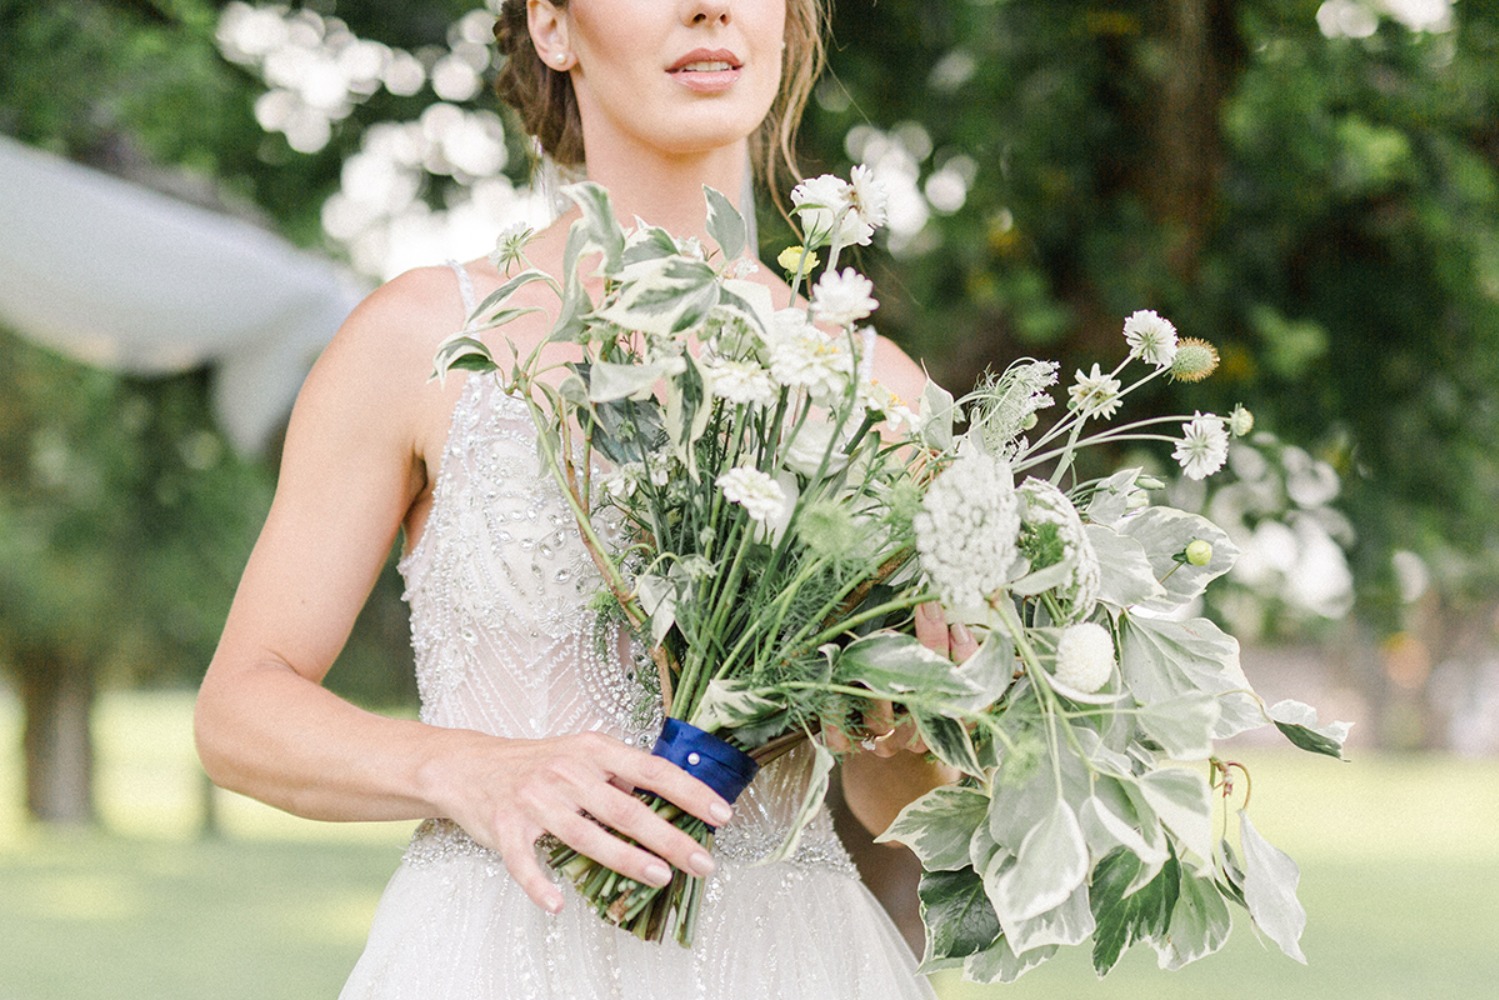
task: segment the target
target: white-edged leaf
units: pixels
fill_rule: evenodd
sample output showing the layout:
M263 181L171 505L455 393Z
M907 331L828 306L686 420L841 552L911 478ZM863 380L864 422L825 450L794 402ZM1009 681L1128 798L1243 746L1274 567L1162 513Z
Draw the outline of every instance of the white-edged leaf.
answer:
M621 269L625 238L614 212L607 189L597 183L584 181L564 187L560 193L579 207L582 213L581 221L590 246L602 253L601 272L608 275L617 274Z
M942 762L968 775L978 778L983 776L984 771L971 735L963 724L945 716L925 712L913 707L910 715L916 722L918 734L930 752Z
M1211 790L1201 774L1182 768L1167 767L1148 772L1139 778L1137 786L1147 802L1168 829L1173 831L1186 847L1201 859L1210 859L1212 842L1211 819Z
M1287 699L1279 702L1269 708L1268 712L1276 727L1295 745L1305 750L1343 759L1342 748L1352 728L1352 722L1334 722L1319 726L1316 709L1297 701Z
M920 859L923 869L928 871L955 870L970 866L970 846L974 831L983 825L988 804L988 798L980 790L959 786L944 786L931 791L906 806L887 829L874 839L876 843L897 842L904 844Z
M833 653L834 678L840 683L860 683L869 688L874 696L906 702L918 701L929 706L938 706L948 699L969 700L982 693L970 681L958 673L950 659L925 647L915 637L882 630L860 638Z
M775 863L784 860L795 852L804 829L822 806L828 789L830 775L835 762L834 755L819 742L814 740L809 742L815 752L807 787L797 811L781 844L769 855L755 863L756 867Z
M926 944L920 970L926 972L961 964L962 959L990 947L1000 933L1000 928L979 876L969 868L956 870L923 872L917 891L921 917L926 930Z
M459 333L446 338L441 342L435 355L433 377L442 380L448 372L455 370L480 371L491 371L496 369L497 365L488 347L480 340L465 333Z
M1087 883L1078 885L1057 907L1025 920L1007 919L1006 915L1000 913L1000 920L1005 939L1011 942L1011 946L1024 952L1055 945L1066 946L1080 944L1096 930L1096 921L1089 902L1089 891Z
M1085 530L1098 558L1101 572L1099 598L1102 603L1118 608L1125 608L1163 597L1167 592L1157 579L1153 568L1141 544L1131 536L1121 534L1112 528L1090 523L1085 525Z
M623 271L620 290L596 311L596 317L630 330L637 330L663 337L673 336L700 325L719 301L719 287L716 274L706 262L680 256L647 260L632 264Z
M955 673L975 690L975 694L969 699L954 698L951 703L957 708L977 712L997 702L1013 683L1015 668L1015 652L1013 640L999 630L992 630L985 637L979 648L966 660L956 668Z
M1206 759L1213 754L1213 732L1220 714L1219 702L1214 696L1200 691L1191 691L1163 701L1153 701L1139 706L1136 717L1141 727L1160 744L1166 755L1178 760L1189 761Z
M1166 594L1142 603L1149 610L1168 612L1181 607L1203 593L1208 583L1230 570L1240 553L1223 530L1204 517L1167 507L1148 507L1120 523L1120 531L1140 543L1149 559L1156 579L1162 583ZM1197 540L1205 541L1212 546L1212 557L1206 565L1197 566L1177 561L1176 556L1184 552L1190 543Z
M641 607L649 617L649 623L653 643L659 645L675 622L675 613L678 600L678 587L676 581L657 575L642 575L636 579L636 591Z
M1137 467L1121 470L1101 481L1094 488L1085 511L1087 520L1097 525L1113 525L1127 513L1129 498L1136 490L1135 483L1142 470Z
M711 187L704 186L707 209L706 227L709 235L719 245L725 264L737 260L744 252L747 232L744 217L722 193Z
M720 306L742 316L763 335L772 328L775 311L774 299L769 288L757 282L744 279L730 279L723 280L721 287Z
M723 729L734 729L759 722L768 716L785 710L785 701L768 695L763 689L752 686L748 681L718 678L710 681L690 720L691 724L708 732L716 732Z
M963 975L967 981L985 984L1008 984L1014 982L1027 972L1037 967L1053 956L1058 946L1052 945L1032 949L1017 957L1010 947L1007 939L1002 935L992 946L984 951L967 957L963 964Z
M1239 811L1241 842L1244 864L1242 887L1247 908L1256 925L1292 959L1306 965L1306 958L1299 945L1299 940L1306 924L1306 913L1296 895L1300 874L1298 866L1290 857L1264 839L1253 826L1243 809Z
M954 442L953 429L956 414L954 397L934 381L928 378L923 389L920 409L921 419L920 433L924 443L940 451L946 451L952 448Z
M1211 878L1200 876L1183 866L1180 871L1179 895L1172 910L1167 930L1161 937L1150 940L1157 953L1159 968L1175 970L1217 951L1225 944L1231 929L1231 919L1226 903Z
M515 275L481 300L470 315L470 329L482 329L500 325L485 317L487 313L504 303L519 289L534 282L543 282L560 296L561 288L551 276L535 268L528 268Z
M1149 881L1165 862L1168 853L1157 835L1157 843L1150 843L1143 832L1096 796L1090 796L1079 811L1079 820L1091 857L1101 859L1117 847L1123 847L1130 851L1151 873L1141 884Z
M1064 903L1084 881L1088 872L1088 851L1081 827L1073 809L1058 797L1049 811L1029 832L1021 843L1016 863L990 885L985 885L1003 924L1017 924L1052 910ZM1028 948L1017 940L1016 947Z
M661 379L678 373L684 363L681 359L670 359L651 363L623 364L600 361L593 362L589 370L589 400L595 403L605 403L625 399L644 400L651 396L655 386Z
M1120 668L1125 683L1139 703L1164 702L1183 694L1204 692L1218 697L1220 714L1212 735L1220 740L1264 724L1264 713L1240 666L1238 642L1207 619L1198 618L1180 622L1124 614L1118 620Z

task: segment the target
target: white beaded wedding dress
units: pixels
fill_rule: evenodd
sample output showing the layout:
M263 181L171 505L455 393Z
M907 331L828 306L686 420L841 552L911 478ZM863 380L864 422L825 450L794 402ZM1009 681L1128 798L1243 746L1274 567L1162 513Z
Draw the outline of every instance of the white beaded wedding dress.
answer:
M735 804L736 817L718 832L714 852L720 867L710 879L694 946L646 943L605 923L566 888L564 912L553 917L535 906L511 879L500 860L448 820L428 820L419 827L379 906L365 950L341 995L341 1000L890 1000L934 997L903 939L860 880L824 812L811 823L790 859L756 865L778 845L806 784L810 755L794 752L767 766ZM532 423L523 402L505 394L492 376L469 375L455 409L425 532L399 565L407 586L423 721L525 739L594 729L648 747L661 723L613 639L600 631L588 604L599 584L559 490L539 469ZM474 305L466 273L456 268L467 309Z

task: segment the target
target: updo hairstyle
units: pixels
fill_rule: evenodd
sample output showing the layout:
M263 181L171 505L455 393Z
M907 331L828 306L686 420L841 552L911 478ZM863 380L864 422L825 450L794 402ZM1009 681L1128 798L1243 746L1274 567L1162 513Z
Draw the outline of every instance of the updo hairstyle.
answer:
M538 140L543 151L562 167L581 168L584 164L583 134L576 99L568 72L551 69L538 55L528 31L526 0L504 0L495 25L495 37L503 62L495 84L498 95L518 112L524 129ZM783 166L793 177L800 177L794 153L795 138L806 102L826 60L822 33L826 17L822 0L786 0L785 50L779 92L757 135L751 137L750 146L754 169L774 195L778 195L778 176ZM551 0L557 8L565 8L569 0Z

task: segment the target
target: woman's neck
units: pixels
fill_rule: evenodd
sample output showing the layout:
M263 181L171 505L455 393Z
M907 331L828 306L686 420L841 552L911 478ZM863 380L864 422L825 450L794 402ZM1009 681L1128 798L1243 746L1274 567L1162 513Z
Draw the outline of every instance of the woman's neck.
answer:
M645 155L638 149L626 152L609 149L588 159L588 179L607 188L621 224L631 226L637 217L649 224L662 227L674 236L706 239L704 186L715 188L737 205L744 189L748 164L747 148L743 142L705 152L677 156Z

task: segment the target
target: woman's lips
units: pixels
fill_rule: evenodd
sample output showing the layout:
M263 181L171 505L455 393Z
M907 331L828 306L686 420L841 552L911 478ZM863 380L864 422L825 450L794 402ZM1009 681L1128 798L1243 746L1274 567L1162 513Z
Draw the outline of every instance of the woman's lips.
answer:
M729 88L737 81L743 64L733 52L726 50L707 50L699 49L684 55L667 70L679 83L691 90L702 93L718 92Z

